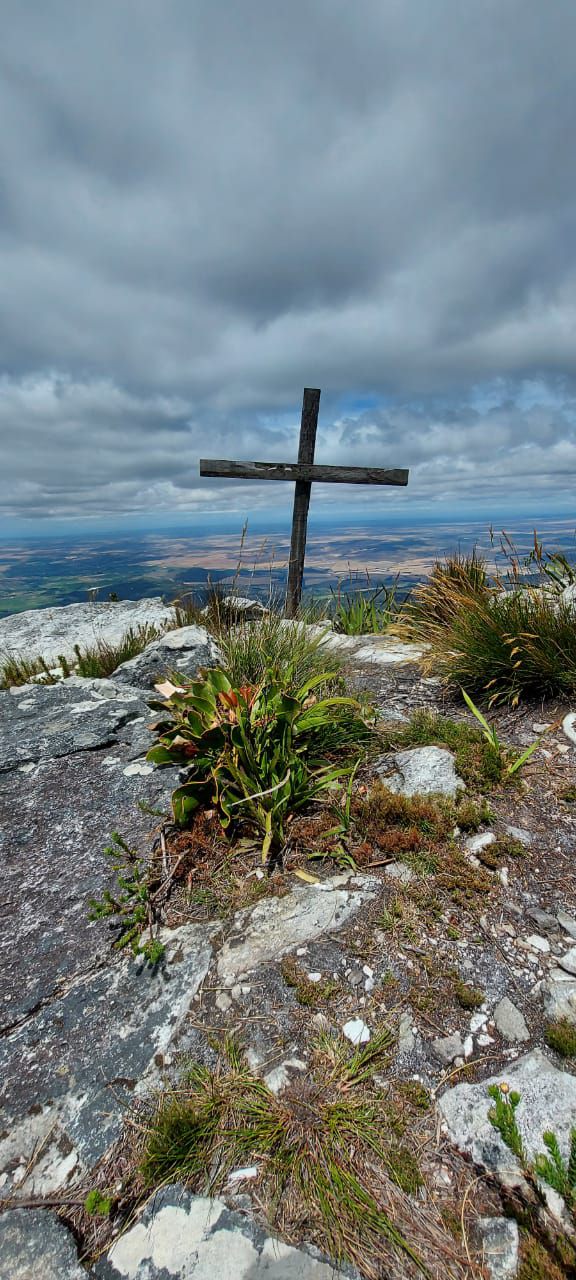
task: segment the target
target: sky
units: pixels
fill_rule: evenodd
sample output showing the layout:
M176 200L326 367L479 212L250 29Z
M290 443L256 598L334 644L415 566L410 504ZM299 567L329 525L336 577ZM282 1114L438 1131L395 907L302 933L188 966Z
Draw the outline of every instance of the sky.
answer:
M317 462L410 467L408 490L316 487L314 509L340 516L438 514L571 513L576 465L576 170L574 166L576 7L573 0L357 0L219 0L50 0L50 4L4 0L0 68L0 533L209 519L223 513L288 511L292 486L200 480L199 456L295 461L302 387L322 388Z

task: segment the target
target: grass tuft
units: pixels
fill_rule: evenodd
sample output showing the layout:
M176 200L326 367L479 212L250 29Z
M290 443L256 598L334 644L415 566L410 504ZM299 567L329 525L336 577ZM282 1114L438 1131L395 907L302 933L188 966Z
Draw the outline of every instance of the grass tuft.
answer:
M452 686L463 687L488 704L501 703L516 705L521 698L542 698L570 694L576 687L576 632L573 607L553 593L518 584L510 591L491 586L478 560L476 569L469 563L452 572L445 565L436 565L428 581L418 588L404 610L395 629L403 638L430 645L426 665Z
M414 1210L408 1197L418 1190L422 1180L414 1150L399 1146L393 1124L387 1129L385 1112L364 1085L378 1065L388 1061L393 1035L386 1029L352 1054L349 1047L328 1036L316 1046L316 1060L325 1064L323 1081L308 1077L276 1096L249 1069L236 1043L228 1040L225 1057L213 1071L196 1063L189 1070L181 1088L162 1095L150 1122L142 1164L144 1181L149 1188L180 1179L210 1194L222 1188L233 1166L257 1163L261 1178L259 1191L273 1224L288 1233L305 1222L308 1235L336 1261L347 1260L362 1267L363 1274L376 1280L382 1254L409 1259L419 1273L427 1274L426 1267L391 1211L382 1207L383 1187L387 1187L386 1203L401 1216L409 1229Z
M223 654L223 664L234 687L256 685L269 678L277 682L290 694L309 680L329 670L331 674L328 684L320 691L342 689L342 661L333 653L327 651L324 642L330 628L312 630L302 621L288 622L275 612L271 612L257 622L241 622L219 635L219 641Z

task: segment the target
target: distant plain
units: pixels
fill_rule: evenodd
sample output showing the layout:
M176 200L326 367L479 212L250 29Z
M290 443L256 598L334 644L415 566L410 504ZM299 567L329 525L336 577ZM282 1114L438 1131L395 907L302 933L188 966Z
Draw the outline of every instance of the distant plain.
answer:
M285 530L247 530L240 553L241 527L220 532L183 524L168 531L110 533L91 536L71 533L57 537L13 538L0 543L0 616L33 608L52 607L94 598L106 601L112 592L122 600L161 595L170 600L179 595L204 590L208 581L236 584L237 589L263 597L272 592L280 595L284 586L289 547L288 522ZM398 578L405 590L427 575L435 560L458 549L465 551L477 546L489 563L504 563L500 548L501 528L495 527L491 536L487 521L436 521L414 523L410 528L380 523L312 523L309 532L306 561L305 591L308 596L326 597L339 581L367 585L367 574L373 586ZM570 561L576 561L576 536L574 520L552 518L538 521L538 534L548 550L562 550ZM505 527L522 556L528 554L533 543L534 527L528 519L508 521Z

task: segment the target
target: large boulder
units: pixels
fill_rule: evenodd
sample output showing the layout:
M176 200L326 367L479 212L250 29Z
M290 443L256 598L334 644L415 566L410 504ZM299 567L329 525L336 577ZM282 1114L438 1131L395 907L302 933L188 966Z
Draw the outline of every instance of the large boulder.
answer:
M220 651L214 639L205 628L194 625L170 631L158 639L153 641L137 656L119 666L111 675L115 682L149 689L168 672L174 671L189 677L195 677L201 668L218 665L221 659Z
M90 648L102 642L111 645L117 645L129 630L151 625L161 630L174 624L175 612L173 607L165 604L159 596L135 601L77 603L51 609L29 610L0 619L0 658L10 656L30 659L41 655L49 664L57 662L60 654L73 662L75 657L74 647L77 643L81 649Z
M79 1263L76 1245L72 1235L54 1213L45 1209L28 1210L16 1209L0 1215L0 1274L7 1280L71 1280L86 1280L87 1272Z

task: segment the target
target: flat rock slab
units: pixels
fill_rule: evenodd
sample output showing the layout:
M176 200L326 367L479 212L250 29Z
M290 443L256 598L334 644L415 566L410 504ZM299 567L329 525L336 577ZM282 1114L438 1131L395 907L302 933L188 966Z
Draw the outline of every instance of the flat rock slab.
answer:
M221 657L217 644L205 628L198 626L189 626L168 632L156 641L152 641L140 654L119 666L113 673L111 678L116 682L149 689L168 672L175 671L189 677L196 676L200 668L218 665Z
M192 1196L181 1187L173 1186L159 1192L138 1223L117 1241L105 1259L96 1265L93 1274L101 1280L338 1280L356 1275L351 1269L338 1270L313 1250L296 1249L268 1235L245 1217L228 1210L223 1200Z
M323 647L347 654L359 663L371 663L383 665L402 665L416 662L424 655L425 647L399 641L392 636L367 634L356 636L349 636L330 631L322 641ZM322 627L322 623L314 625L320 633Z
M521 1177L518 1163L488 1119L488 1112L493 1103L486 1093L490 1085L505 1082L520 1093L521 1100L516 1111L516 1118L528 1158L532 1160L537 1153L544 1150L542 1135L547 1129L556 1132L563 1155L568 1156L569 1135L571 1127L576 1124L576 1077L555 1067L541 1050L533 1050L498 1075L478 1084L460 1084L447 1091L439 1100L438 1106L450 1138L459 1150L469 1155L474 1163L497 1175L508 1185L518 1182Z
M294 949L342 927L357 910L374 896L379 882L370 877L336 877L321 884L297 888L283 898L266 899L252 909L240 911L234 918L231 931L220 953L218 964L218 975L227 986L235 983L239 976L281 957Z
M393 757L385 757L375 765L376 770L384 783L389 790L406 796L436 794L454 798L465 789L465 784L456 771L454 757L447 749L434 746L425 746L409 749L395 753Z
M37 1143L42 1144L42 1154L23 1185L24 1194L44 1194L68 1183L101 1157L120 1132L123 1115L134 1090L153 1069L156 1056L165 1054L208 970L212 955L211 938L215 926L187 925L166 934L166 963L153 971L139 958L124 957L77 981L0 1042L0 1076L7 1134L0 1142L0 1169L13 1173L26 1163Z
M0 1277L4 1280L86 1280L87 1272L79 1263L74 1239L63 1223L49 1210L18 1209L0 1214Z
M53 686L28 685L13 691L0 691L0 773L48 759L54 759L78 752L99 749L117 740L132 741L135 720L142 728L137 736L147 745L151 745L152 737L145 727L151 716L144 694L140 689L119 687L109 680L85 680L78 677L72 677Z
M75 657L74 645L78 644L82 649L102 643L117 644L130 628L136 629L145 625L161 628L172 624L175 618L175 611L158 597L133 601L77 603L57 608L25 611L0 620L0 655L30 658L43 656L49 664L61 655L73 661Z

